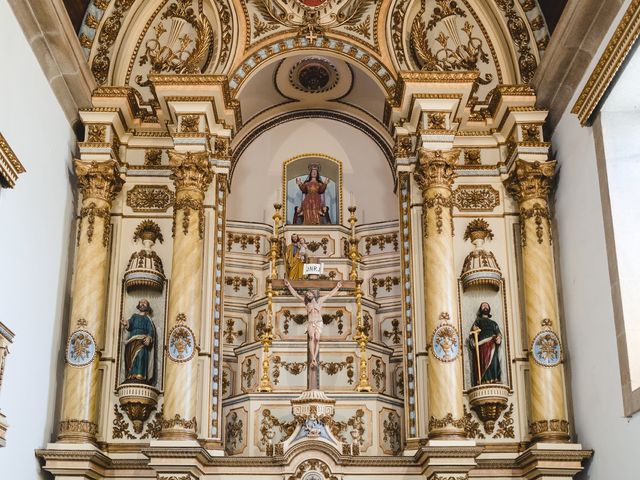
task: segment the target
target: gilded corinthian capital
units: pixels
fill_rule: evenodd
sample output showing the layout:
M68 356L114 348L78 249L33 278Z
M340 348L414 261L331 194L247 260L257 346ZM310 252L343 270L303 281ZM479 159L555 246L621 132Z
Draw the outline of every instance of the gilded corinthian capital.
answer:
M518 202L523 202L530 199L541 199L546 201L547 197L555 171L557 162L556 161L538 162L529 162L522 160L517 160L515 166L512 171L504 182L507 190Z
M169 158L172 169L172 174L170 178L174 181L177 190L195 190L200 192L204 192L212 181L213 175L209 161L209 153L205 151L201 152L186 152L182 153L174 151L168 151Z
M455 171L455 166L460 153L458 149L445 151L435 150L429 150L423 148L419 149L418 162L415 172L415 177L417 182L424 194L427 189L434 187L442 187L450 189L456 176Z
M110 203L121 189L124 182L118 173L117 162L113 160L99 162L95 161L89 161L75 160L74 165L76 174L78 178L78 186L82 193L84 199L95 198L103 200Z

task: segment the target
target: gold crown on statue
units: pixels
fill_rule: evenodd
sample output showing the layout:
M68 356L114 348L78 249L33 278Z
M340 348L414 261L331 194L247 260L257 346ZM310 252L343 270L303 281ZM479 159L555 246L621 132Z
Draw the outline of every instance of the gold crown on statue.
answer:
M309 172L310 172L314 169L318 171L319 174L321 169L321 168L319 164L315 163L311 164L310 164L308 168Z

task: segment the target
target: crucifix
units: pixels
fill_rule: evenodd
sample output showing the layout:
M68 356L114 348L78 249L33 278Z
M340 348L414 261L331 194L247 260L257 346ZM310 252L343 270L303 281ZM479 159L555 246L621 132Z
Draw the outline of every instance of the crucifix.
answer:
M304 296L300 295L292 286L290 282L286 279L285 284L293 296L304 303L307 311L308 358L307 381L307 390L319 390L319 371L320 363L319 356L320 340L323 324L321 313L321 309L325 301L335 295L342 286L342 282L338 282L330 292L323 296L319 296L319 290L315 289L309 289L305 291Z

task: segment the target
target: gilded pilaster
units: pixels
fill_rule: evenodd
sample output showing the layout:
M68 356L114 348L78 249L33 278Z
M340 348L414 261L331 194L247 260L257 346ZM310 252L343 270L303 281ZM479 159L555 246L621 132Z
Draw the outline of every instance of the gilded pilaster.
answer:
M556 166L556 161L532 162L517 160L513 170L505 182L508 192L518 201L520 214L521 241L524 275L525 311L528 336L531 389L531 416L529 427L534 441L567 441L569 437L569 425L566 414L566 400L562 360L562 347L558 316L553 260L553 248L550 225L550 216L547 197Z
M121 189L123 182L119 175L116 162L112 160L101 162L75 160L75 168L78 179L78 186L82 193L82 201L77 238L77 260L73 282L71 316L69 323L69 336L67 341L62 412L58 439L67 442L95 442L97 430L98 392L98 373L100 352L104 345L108 270L111 202Z
M456 288L456 272L454 268L454 256L451 188L455 175L455 164L459 154L458 150L440 151L423 149L419 150L418 163L415 172L415 178L422 191L423 205L424 283L426 328L428 337L428 349L427 382L430 438L464 438L463 386L460 350L460 335L458 331Z
M202 301L203 277L204 196L213 177L208 152L191 152L179 153L172 150L169 155L176 195L174 210L174 234L171 287L169 293L167 325L168 330L167 359L165 374L164 418L160 437L164 439L196 439L197 379L197 354L199 347Z

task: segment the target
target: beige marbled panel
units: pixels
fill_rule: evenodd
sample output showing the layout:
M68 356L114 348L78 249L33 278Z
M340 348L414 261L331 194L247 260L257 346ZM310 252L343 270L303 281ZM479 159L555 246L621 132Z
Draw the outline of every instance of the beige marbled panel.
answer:
M94 435L86 431L77 431L78 425L97 424L97 409L99 352L104 347L105 309L107 289L108 255L108 247L105 243L105 230L111 222L109 216L105 217L96 216L92 224L87 217L81 219L76 268L73 284L73 290L69 335L79 329L87 331L93 336L96 342L96 355L92 362L85 366L65 365L61 431L59 437L63 441L93 440ZM110 211L110 204L106 201L94 198L88 198L83 201L83 208L93 203L99 209Z
M437 204L426 209L426 219L424 245L425 273L425 311L427 338L431 345L433 332L441 322L441 314L448 314L450 324L458 328L456 300L456 273L454 269L454 256L451 217L451 208ZM442 420L451 415L452 420L458 420L464 417L462 394L463 386L461 360L460 354L452 361L444 362L436 358L430 344L428 366L428 404L430 419ZM465 431L461 428L450 423L441 428L430 428L429 437L454 436L463 437ZM450 199L451 189L444 187L430 187L427 193L427 198L432 198L439 194L445 199Z
M529 349L535 336L542 330L552 330L561 339L557 309L553 259L553 248L550 239L549 224L546 218L542 218L540 223L536 223L536 217L521 219L524 224L524 235L525 241L523 249L525 304ZM547 420L566 420L565 389L562 364L552 367L545 367L538 364L530 357L530 365L532 422ZM544 208L548 207L546 201L534 198L524 201L521 205L521 209L527 209L537 204ZM551 327L541 325L544 318L551 320ZM552 436L556 437L559 432L555 432Z
M199 211L191 209L188 218L188 233L184 233L183 222L185 215L185 208L176 211L175 232L173 247L171 287L170 286L167 325L168 332L177 324L177 316L183 313L186 318L185 324L194 332L196 345L199 345L199 328L201 321L203 253L203 241L200 237L199 228ZM197 351L189 361L177 362L167 357L165 374L164 419L178 418L188 421L196 418L197 406ZM195 428L173 427L163 429L161 437L167 439L175 439L195 437ZM176 201L187 195L201 202L203 198L202 192L187 189L176 192Z

